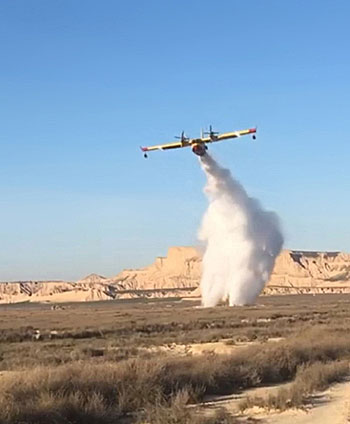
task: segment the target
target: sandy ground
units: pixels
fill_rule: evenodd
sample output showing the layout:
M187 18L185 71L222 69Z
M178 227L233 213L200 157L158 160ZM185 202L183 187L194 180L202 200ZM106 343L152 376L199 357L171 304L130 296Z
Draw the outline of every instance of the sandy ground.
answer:
M237 342L234 344L229 344L230 340L223 340L218 342L201 343L189 344L185 345L179 344L174 343L169 345L154 346L147 348L147 351L153 353L161 352L169 354L179 356L190 355L197 356L195 355L212 354L231 354L242 348L253 345L261 345L261 342ZM266 341L269 342L277 342L282 340L282 338L271 338Z
M325 391L317 393L311 396L309 404L303 409L292 409L284 412L272 411L268 411L262 408L256 407L249 409L242 416L239 412L238 406L241 400L248 396L253 396L264 397L276 391L282 387L287 387L289 383L283 385L259 388L248 390L242 393L223 397L217 397L209 399L201 405L208 411L223 408L234 415L241 419L242 423L249 422L255 422L261 424L343 424L350 423L350 378L347 381L333 385Z
M326 391L313 395L310 399L310 404L305 411L295 410L291 410L276 414L271 414L263 418L262 424L287 424L291 423L296 424L339 424L350 423L350 381L337 384L332 386Z

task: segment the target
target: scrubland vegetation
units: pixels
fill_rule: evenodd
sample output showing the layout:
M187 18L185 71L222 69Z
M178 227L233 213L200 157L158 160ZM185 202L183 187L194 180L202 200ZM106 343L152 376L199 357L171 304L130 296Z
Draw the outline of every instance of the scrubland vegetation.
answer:
M176 423L180 424L191 423L223 424L236 423L238 419L220 410L207 416L200 407L192 406L211 396L236 393L249 388L286 382L292 383L266 399L248 398L239 405L242 411L254 405L283 410L291 406L300 407L315 390L319 390L347 375L350 356L350 295L261 298L257 306L233 308L222 307L206 310L193 308L193 303L158 302L153 304L114 303L71 305L64 310L52 310L44 306L0 308L0 414L0 424L25 423L66 423ZM161 353L149 348L166 344L183 344L209 342L223 340L233 348L232 353L224 355L210 353L198 356ZM270 337L281 337L280 341L266 342ZM234 349L240 342L247 342L246 346Z
M296 408L304 406L308 401L308 397L315 392L325 389L332 383L342 381L344 377L349 374L349 360L342 361L322 362L317 362L309 364L304 364L299 366L294 380L287 388L280 388L277 392L264 398L260 397L247 397L239 405L242 412L254 406L257 406L269 409L276 409L282 411L292 407Z

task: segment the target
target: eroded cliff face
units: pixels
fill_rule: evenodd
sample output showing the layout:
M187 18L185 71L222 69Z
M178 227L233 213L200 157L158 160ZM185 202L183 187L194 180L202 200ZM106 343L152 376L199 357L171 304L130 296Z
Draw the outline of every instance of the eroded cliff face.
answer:
M310 289L326 288L331 292L342 288L350 289L350 254L338 252L313 252L284 250L277 259L267 287L269 293L280 292L294 292L287 288L303 289L305 293ZM157 258L153 265L139 270L126 270L115 277L115 281L125 288L144 289L198 287L201 274L201 256L196 249L189 247L170 247L167 258Z
M158 257L153 264L145 268L132 270L124 270L115 277L109 278L93 274L74 283L61 281L0 283L0 303L33 302L50 302L54 303L65 302L102 300L145 296L150 297L175 296L195 296L200 294L198 288L201 274L201 256L194 247L170 247L167 257ZM309 252L284 250L277 259L269 282L264 290L265 294L286 293L350 292L350 254L335 252Z
M290 285L298 287L304 287L325 286L329 287L350 284L350 254L338 252L311 252L284 250L277 259L275 265L269 284L272 285Z
M41 302L48 302L52 303L63 302L76 302L85 301L106 300L115 298L115 288L104 283L75 283L60 281L27 281L23 282L16 282L0 283L0 303Z
M125 270L119 274L113 279L120 289L132 289L143 290L169 288L189 288L198 286L201 273L201 256L195 248L191 247L171 247L168 251L167 257L158 257L153 264L145 268L133 270Z

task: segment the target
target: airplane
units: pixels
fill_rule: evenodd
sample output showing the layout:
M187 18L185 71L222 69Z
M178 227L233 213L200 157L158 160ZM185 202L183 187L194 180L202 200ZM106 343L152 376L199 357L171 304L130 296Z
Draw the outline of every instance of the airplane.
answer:
M252 134L252 138L256 140L256 134L257 128L253 128L220 134L219 132L213 130L212 126L210 124L209 131L201 132L201 137L192 139L186 136L183 130L180 136L176 136L174 137L180 140L176 142L146 147L140 147L146 159L148 157L147 152L158 150L164 150L188 147L192 147L192 152L199 156L203 156L208 148L207 144L210 143L240 137L240 136Z

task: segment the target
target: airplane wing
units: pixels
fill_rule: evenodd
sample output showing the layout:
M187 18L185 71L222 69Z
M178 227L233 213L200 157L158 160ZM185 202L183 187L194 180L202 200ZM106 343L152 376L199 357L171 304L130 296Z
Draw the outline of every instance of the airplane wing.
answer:
M181 148L185 147L194 146L200 144L205 144L238 137L245 135L252 134L256 133L256 128L250 128L252 129L241 130L233 132L225 133L215 136L215 138L211 137L205 137L190 139L186 138L185 140L169 143L164 144L145 147L140 147L143 152L145 153L145 157L147 157L147 152L151 151L160 150L165 150Z
M251 128L249 129L236 131L228 133L225 133L218 135L215 141L218 141L233 138L239 137L245 135L252 134L256 133L256 128Z
M192 145L193 144L200 144L213 142L212 141L210 137L203 137L201 138L190 139L189 143Z
M157 150L163 150L174 149L178 148L187 147L189 144L182 143L180 140L179 142L169 143L160 145L156 145L147 147L141 147L141 150L144 152L152 151Z

